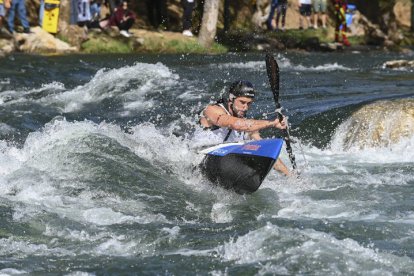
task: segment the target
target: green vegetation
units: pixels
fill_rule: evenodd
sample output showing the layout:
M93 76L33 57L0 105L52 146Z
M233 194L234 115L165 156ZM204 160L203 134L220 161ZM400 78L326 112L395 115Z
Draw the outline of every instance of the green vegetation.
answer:
M83 53L129 53L133 52L133 47L131 42L127 39L122 39L121 37L113 38L109 36L101 34L97 34L99 35L94 35L90 36L88 40L82 44L81 48Z
M162 33L152 32L141 32L136 36L126 38L118 35L113 37L103 33L93 34L89 34L89 38L86 42L82 43L82 53L130 53L134 52L143 53L167 53L178 54L182 53L217 54L228 52L227 48L217 43L214 44L212 48L206 49L199 44L196 38L191 38L185 37L178 33L172 33L166 32Z
M216 54L223 53L227 52L227 49L223 46L219 44L215 43L211 49L207 49L201 46L198 42L196 38L180 38L174 37L168 38L164 36L162 37L157 37L148 37L144 38L144 42L142 46L138 50L139 52L156 53L175 53L173 54L182 53L212 53Z
M365 45L366 43L366 37L364 36L349 36L348 39L352 46L353 45Z
M317 29L313 29L299 30L295 29L287 30L284 32L272 32L270 35L281 40L282 42L288 40L292 40L299 44L303 44L304 43L310 39L317 38L319 39L319 42L324 42L328 43L333 41L334 34L333 33L333 29L324 29L321 28Z
M414 33L408 30L402 30L404 38L401 43L401 46L410 46L414 45Z
M70 44L69 39L65 36L60 33L59 32L56 36L56 38L60 39L60 40L65 42L69 44Z

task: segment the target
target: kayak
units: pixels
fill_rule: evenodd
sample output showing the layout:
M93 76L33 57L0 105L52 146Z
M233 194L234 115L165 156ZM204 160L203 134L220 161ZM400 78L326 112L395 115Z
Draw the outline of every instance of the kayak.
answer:
M201 173L213 183L217 184L226 189L233 190L240 194L247 194L255 192L260 186L267 175L275 163L280 153L283 143L283 139L263 139L263 140L235 143L227 143L214 146L199 152L205 155L200 165Z

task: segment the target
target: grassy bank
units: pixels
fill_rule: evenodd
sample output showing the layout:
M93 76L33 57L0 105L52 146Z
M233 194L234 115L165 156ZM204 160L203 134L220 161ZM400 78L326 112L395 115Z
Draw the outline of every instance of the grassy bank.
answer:
M220 44L216 43L209 49L202 47L198 42L197 38L193 37L184 37L181 33L165 32L154 32L135 29L136 30L131 30L132 36L128 38L121 36L117 33L90 33L88 36L88 40L81 44L81 52L86 53L165 53L176 54L187 53L210 54L218 54L227 52L227 48Z

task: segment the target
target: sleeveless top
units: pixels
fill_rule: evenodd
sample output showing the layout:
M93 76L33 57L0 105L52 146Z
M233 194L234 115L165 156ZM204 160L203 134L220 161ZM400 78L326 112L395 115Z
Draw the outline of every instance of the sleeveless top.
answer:
M90 21L92 17L91 18L90 8L90 4L89 0L78 0L78 16L77 21L80 22Z
M193 138L198 141L203 140L205 145L213 145L228 142L238 142L246 140L249 140L249 135L245 132L238 131L225 127L220 127L215 125L211 127L205 127L201 130L202 129L196 130ZM227 114L231 115L224 105L220 103L216 103L215 105L219 106L224 109ZM200 115L200 117L204 117L203 110Z

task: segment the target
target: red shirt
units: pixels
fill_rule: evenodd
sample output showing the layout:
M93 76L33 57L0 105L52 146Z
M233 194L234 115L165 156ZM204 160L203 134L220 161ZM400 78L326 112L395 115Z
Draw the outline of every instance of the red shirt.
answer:
M134 21L136 18L136 16L134 12L130 10L126 9L128 10L123 9L122 6L119 6L110 18L109 23L112 26L116 26L123 22L124 21L124 17L128 17L128 19L132 18Z

